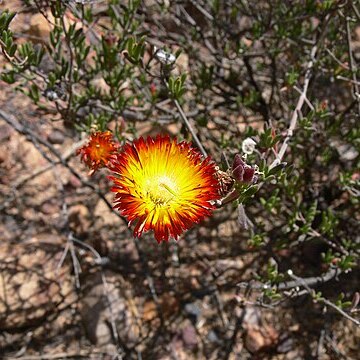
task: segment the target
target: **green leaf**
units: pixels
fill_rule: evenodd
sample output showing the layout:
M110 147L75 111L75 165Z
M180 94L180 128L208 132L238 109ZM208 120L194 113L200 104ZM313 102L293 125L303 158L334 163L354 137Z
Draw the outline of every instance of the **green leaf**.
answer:
M13 71L9 71L9 72L1 74L1 80L2 80L7 83L10 84L16 83L15 82L16 80L15 79L14 72Z
M17 44L12 44L9 49L8 52L9 56L13 57L14 56L17 49Z

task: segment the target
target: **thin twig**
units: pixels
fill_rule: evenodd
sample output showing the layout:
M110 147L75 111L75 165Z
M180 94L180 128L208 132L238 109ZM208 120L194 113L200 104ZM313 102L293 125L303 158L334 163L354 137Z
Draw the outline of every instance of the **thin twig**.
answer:
M40 151L38 143L44 146L58 159L60 164L67 168L76 178L80 180L83 185L92 189L105 203L108 208L113 212L113 208L111 203L107 200L105 196L96 186L82 178L74 168L67 163L67 162L55 148L49 143L43 139L34 132L20 123L16 118L3 111L0 108L0 117L2 118L19 133L28 137L37 148L45 159L53 164L55 160L50 159L43 151ZM118 213L114 211L114 212L119 218L123 220L123 219Z
M359 81L355 81L353 80L340 75L337 75L336 78L337 79L349 82L350 83L360 85L360 82Z
M352 1L350 2L356 16L359 21L360 21L360 12L357 8L354 2Z
M330 301L322 297L315 299L320 302L321 302L337 311L339 313L344 317L353 322L356 326L360 327L360 321L354 318L341 309L341 308L334 304ZM294 273L290 270L287 272L290 277L296 281L307 290L309 294L313 296L313 291L309 286L304 280L304 279L297 276L293 274Z
M4 360L52 360L70 358L72 359L77 358L82 358L89 359L90 355L94 354L92 353L86 352L82 353L77 352L73 352L71 353L65 353L47 354L35 355L19 357L5 357Z
M304 86L294 111L293 112L288 130L287 135L278 153L277 157L270 166L270 170L279 164L280 164L283 158L288 146L289 142L293 135L293 133L296 127L299 114L307 98L307 93L311 78L312 73L312 69L315 61L315 57L318 49L318 44L313 46L310 55L310 60L308 63L305 75Z
M65 257L70 250L70 254L72 261L74 271L75 285L77 289L80 289L80 279L81 267L75 251L74 245L71 237L67 235L67 243L64 251ZM58 172L56 167L54 165L54 172L57 184L58 189L62 196L62 216L64 219L64 232L70 234L68 207L65 199L66 195L65 196L65 191L60 175ZM56 269L60 269L59 264L63 262L63 255Z
M134 242L138 253L139 254L139 258L142 264L150 291L152 297L157 309L159 316L161 324L162 326L164 322L164 320L160 304L159 298L156 291L153 279L150 274L148 264L145 260L145 255L142 250L139 243L138 238L134 238Z
M307 105L308 105L311 110L315 110L314 106L311 103L307 97L305 97L305 101ZM297 86L296 86L293 87L301 96L302 92Z
M356 71L357 71L355 62L353 56L351 44L350 20L347 16L346 21L346 31L347 35L348 51L349 60L351 73L352 73L353 87L353 97L358 103L358 116L360 116L360 95L359 86L357 80Z
M335 354L338 359L349 360L356 360L344 354L344 352L339 349L339 348L333 339L328 335L326 335L325 338L326 344L331 347L331 349Z
M310 54L310 59L307 65L304 79L304 83L302 91L292 115L289 126L287 135L281 147L275 160L271 164L269 168L271 169L281 163L287 149L290 141L296 128L299 115L303 106L306 101L307 97L307 93L312 75L312 71L316 60L316 57L320 44L324 38L326 31L328 23L331 17L331 14L328 14L324 22L321 34L315 44L312 48Z
M196 134L185 113L182 108L177 99L173 99L173 102L177 109L183 122L190 132L197 146L205 158L208 156L206 151L203 146L200 140ZM169 85L164 76L163 76L162 80L169 92Z
M112 302L110 298L109 288L107 280L105 275L101 267L100 268L101 278L102 280L104 293L107 303L109 309L110 317L110 322L113 336L114 340L118 347L118 352L119 350L123 353L125 353L121 346L120 341L119 335L117 330L115 318L116 318L112 305ZM73 243L76 243L87 249L91 252L94 257L95 263L101 265L103 259L99 253L90 245L80 240L75 238L71 232L69 236Z
M190 132L197 146L205 158L206 156L207 158L207 153L192 127L183 110L178 101L179 100L174 99L173 101L183 121Z
M28 60L28 57L23 58L25 59L20 59L16 54L12 57L9 56L5 50L6 45L5 44L0 38L0 46L2 50L2 52L7 60L14 65L20 68L24 66ZM30 66L31 71L33 72L40 77L46 82L48 82L48 80L45 74L41 73L38 69L33 66ZM16 61L15 63L13 60L14 58Z
M320 337L319 338L316 353L316 355L319 359L323 354L324 340L326 332L325 328L324 330L323 328L320 333Z
M329 55L333 58L333 60L337 62L342 68L346 70L350 70L350 69L347 65L342 62L327 48L325 49Z
M310 287L315 287L325 283L335 278L341 274L340 270L336 268L330 268L330 270L322 275L313 277L303 278L298 278L302 280L288 281L282 282L276 285L276 288L280 291L290 290L298 287L303 284L305 284ZM244 282L237 284L243 288L249 288L253 290L263 290L269 287L269 284L257 283L251 284Z
M68 72L69 76L68 79L69 83L67 84L67 88L69 95L69 97L66 112L66 116L68 117L70 113L71 108L71 104L73 96L72 81L73 72L73 68L74 56L69 35L69 34L66 29L66 26L64 18L64 14L61 18L61 22L62 26L65 36L65 41L67 45L69 52L69 68Z
M14 183L14 188L18 188L24 185L25 183L50 170L56 165L60 164L65 161L69 160L73 155L75 155L77 149L86 143L87 139L84 139L76 143L67 151L62 155L62 159L61 160L57 160L52 163L46 165L36 169L31 173L30 174L20 178Z

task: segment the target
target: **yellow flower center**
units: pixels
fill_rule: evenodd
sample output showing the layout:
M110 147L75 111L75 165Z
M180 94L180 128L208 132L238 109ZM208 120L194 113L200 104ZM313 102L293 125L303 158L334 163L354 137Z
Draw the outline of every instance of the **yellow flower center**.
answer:
M148 203L149 201L156 207L169 206L173 199L177 196L178 188L176 184L173 180L166 176L159 176L151 179L147 179L145 187L145 193L147 197Z

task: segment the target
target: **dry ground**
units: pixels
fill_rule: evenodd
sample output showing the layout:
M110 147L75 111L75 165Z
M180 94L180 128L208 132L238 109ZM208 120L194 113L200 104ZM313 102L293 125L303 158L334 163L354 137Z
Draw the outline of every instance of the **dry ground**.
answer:
M0 109L14 122L19 122L26 133L29 129L40 138L22 134L0 118L0 288L0 359L112 359L118 354L127 359L309 359L356 359L359 349L359 330L351 323L337 317L332 313L324 314L321 307L310 303L305 297L284 305L283 310L255 307L252 302L258 294L245 294L236 286L239 282L253 279L252 265L261 263L261 254L254 255L247 247L246 238L236 220L236 215L230 207L216 213L212 219L192 230L177 244L172 243L159 246L151 236L145 236L136 244L124 221L111 211L104 200L112 201L105 170L89 178L84 167L74 155L79 139L76 133L51 117L38 112L27 97L0 81ZM42 34L45 26L36 19L23 17L17 24L19 31ZM69 160L66 165L56 164L57 158L47 145ZM144 126L140 133L145 136L151 130L151 126ZM39 139L46 140L45 146L39 143ZM5 61L0 55L0 66ZM325 339L330 332L333 337Z

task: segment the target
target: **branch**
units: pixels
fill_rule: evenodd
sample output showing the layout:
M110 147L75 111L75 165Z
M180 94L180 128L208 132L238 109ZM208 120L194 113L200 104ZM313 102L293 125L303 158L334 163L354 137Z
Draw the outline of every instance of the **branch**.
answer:
M118 352L119 350L123 353L125 353L121 346L120 341L119 335L117 330L114 311L112 306L112 302L110 299L108 282L101 266L100 270L103 287L104 294L106 299L109 310L112 333L114 340L118 347ZM103 259L99 253L90 245L82 241L75 238L71 232L68 237L71 241L76 243L85 248L91 252L94 258L95 263L101 265L103 261Z
M202 145L202 144L191 125L178 101L179 100L173 99L173 103L174 103L179 113L181 118L186 126L190 132L197 146L205 158L208 156L206 151ZM168 83L164 77L163 79L162 79L168 91L169 91L169 87Z
M75 154L77 149L86 143L87 139L85 139L76 143L67 151L62 155L62 159L41 167L36 169L31 173L30 174L23 177L20 177L14 184L14 188L16 189L22 186L27 182L44 173L51 169L56 165L61 164L64 160L65 162L67 161Z
M360 327L360 321L354 318L341 309L341 308L334 304L330 301L326 299L321 297L321 298L317 299L317 301L321 302L337 311L339 313L346 318L351 321L357 326ZM309 294L313 296L313 291L305 281L304 282L305 279L299 277L293 274L294 273L290 270L286 273L295 281L299 282L299 284L305 288Z
M324 22L321 34L315 44L312 48L310 54L310 60L307 65L305 75L303 88L300 97L294 110L291 118L289 127L287 135L279 151L277 158L271 163L270 168L271 169L281 163L287 149L290 140L297 125L298 118L302 108L304 104L307 100L307 93L312 75L313 67L316 59L316 55L321 42L324 38L328 23L333 13L327 15L327 17Z
M350 67L353 83L353 97L358 103L358 116L360 116L360 94L359 87L356 74L357 71L355 62L353 57L351 45L350 21L350 20L347 16L346 21L346 29L347 37L348 51Z
M312 74L312 69L315 61L315 57L318 49L318 45L317 44L313 46L310 55L310 60L307 65L303 89L300 96L297 104L291 118L289 127L287 133L287 135L280 149L276 159L272 163L269 168L271 169L280 164L283 158L288 146L288 144L293 135L293 133L296 127L299 114L303 106L307 99L307 93Z
M83 185L92 189L105 203L110 210L113 211L112 204L108 201L103 193L95 186L91 183L83 179L73 167L71 167L58 151L49 143L43 139L34 132L20 123L19 121L9 114L5 112L0 109L0 117L18 132L23 135L30 139L33 143L39 150L39 146L36 146L36 142L44 146L58 159L58 163L62 165L68 169L75 177L81 181ZM42 156L54 165L54 160L51 160L45 153L41 152ZM121 219L123 218L117 212L113 212Z
M282 282L276 285L277 289L281 291L290 290L305 284L310 287L315 287L323 284L335 278L341 274L341 270L331 267L329 271L319 276L304 278L300 278L298 277L296 281L288 281ZM258 283L252 284L243 282L238 284L241 288L247 288L253 290L263 290L269 287L269 284Z

